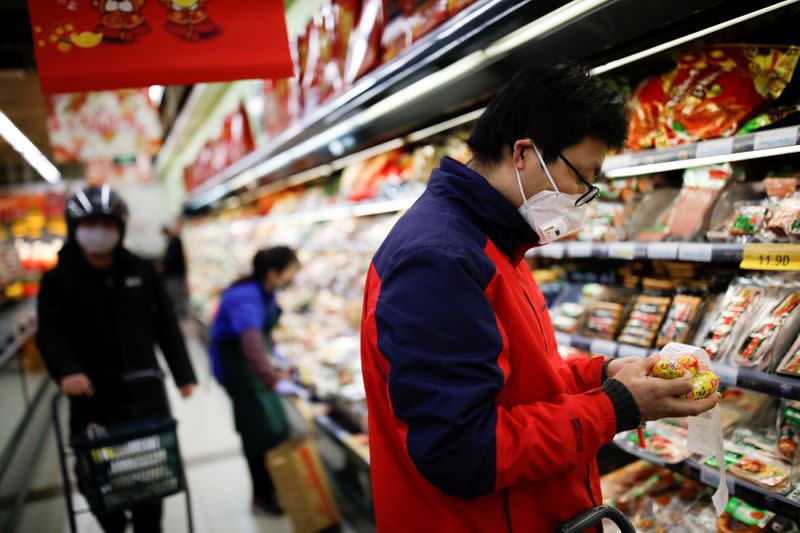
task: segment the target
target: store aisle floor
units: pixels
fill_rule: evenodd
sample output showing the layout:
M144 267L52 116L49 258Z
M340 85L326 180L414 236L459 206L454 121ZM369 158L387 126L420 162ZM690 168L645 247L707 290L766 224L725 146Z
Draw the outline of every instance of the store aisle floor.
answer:
M174 416L179 420L179 437L185 462L192 499L195 533L290 533L293 527L287 518L277 519L252 515L250 511L251 488L246 464L240 450L240 441L235 431L229 401L223 389L210 377L205 348L188 327L187 340L200 384L192 398L181 400L171 380L167 384ZM18 531L29 533L69 531L57 467L56 447L51 432L42 460L38 466L33 485ZM164 533L179 533L187 531L184 494L180 494L167 499L165 504ZM78 515L78 532L83 533L103 533L91 514ZM86 507L83 498L76 492L74 497L77 508Z

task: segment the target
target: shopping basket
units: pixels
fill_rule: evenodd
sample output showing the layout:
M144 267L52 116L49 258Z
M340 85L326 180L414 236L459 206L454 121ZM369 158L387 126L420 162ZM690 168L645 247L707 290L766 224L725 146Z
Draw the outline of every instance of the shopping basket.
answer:
M622 512L615 508L603 505L589 509L560 526L556 529L556 533L581 533L596 526L600 525L603 519L609 519L617 525L622 533L636 533L636 529Z
M180 492L185 492L188 531L193 532L193 526L190 495L187 485L176 432L176 421L172 418L166 418L139 420L106 428L102 435L96 436L81 435L72 437L70 441L71 454L75 462L75 472L80 489L88 502L89 508L76 511L72 501L72 484L69 476L67 463L68 455L59 418L59 404L63 394L57 393L53 399L53 417L69 523L72 533L77 533L75 515L91 511L98 515L129 508L138 504L162 499Z

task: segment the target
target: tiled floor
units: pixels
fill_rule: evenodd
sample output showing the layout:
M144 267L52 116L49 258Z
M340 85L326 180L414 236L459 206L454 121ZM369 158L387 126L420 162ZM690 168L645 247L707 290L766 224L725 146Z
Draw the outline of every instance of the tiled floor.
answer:
M207 358L203 346L191 336L188 340L195 365L201 383L193 397L187 400L181 400L171 382L167 384L174 415L179 420L179 438L185 462L192 499L195 529L196 533L262 532L291 533L292 527L288 519L274 519L253 516L250 511L250 483L245 462L240 452L240 442L234 429L229 401L221 387L209 377ZM60 482L55 446L51 434L43 460L37 470L31 493L40 495L25 508L20 531L33 533L69 531L63 498L55 489ZM168 498L165 506L164 533L180 533L187 530L184 494ZM78 532L83 533L102 533L101 529L90 514L78 516ZM76 506L83 507L82 497L75 495Z

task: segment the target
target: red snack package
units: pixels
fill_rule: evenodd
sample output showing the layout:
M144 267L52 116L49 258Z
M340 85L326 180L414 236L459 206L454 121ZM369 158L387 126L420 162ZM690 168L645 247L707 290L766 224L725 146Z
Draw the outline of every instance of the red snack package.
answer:
M450 17L464 9L475 2L475 0L447 0L447 12Z
M393 19L386 25L381 38L381 49L383 50L381 58L381 63L386 63L399 55L412 44L412 27L410 17L399 15Z
M678 55L678 67L667 93L668 98L659 117L655 143L658 148L675 146L684 143L733 135L744 119L765 102L778 98L791 79L800 55L800 47L761 47L750 45L717 45L704 50L686 51Z
M377 66L380 58L380 44L386 20L386 7L383 0L364 0L358 22L351 34L349 39L344 74L344 83L349 86L359 78Z
M659 116L662 114L666 91L670 88L671 76L665 75L644 80L637 87L631 97L629 106L630 110L630 116L628 127L627 149L635 151L653 148L655 144L655 139Z
M426 0L415 12L410 18L412 42L415 42L423 36L435 28L447 19L447 0Z

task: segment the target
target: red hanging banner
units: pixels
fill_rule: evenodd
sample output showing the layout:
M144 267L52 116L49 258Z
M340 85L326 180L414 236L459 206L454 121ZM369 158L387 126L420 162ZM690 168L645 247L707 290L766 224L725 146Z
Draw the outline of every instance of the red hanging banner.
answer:
M43 91L47 94L165 85L186 85L203 82L289 77L293 73L282 0L28 0L39 74Z

